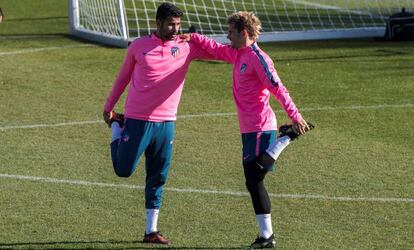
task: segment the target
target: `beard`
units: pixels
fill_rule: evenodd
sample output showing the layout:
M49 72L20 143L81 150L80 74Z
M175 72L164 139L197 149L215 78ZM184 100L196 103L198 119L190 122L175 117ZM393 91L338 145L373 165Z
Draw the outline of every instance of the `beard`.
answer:
M174 40L174 38L177 34L177 32L173 32L165 34L165 38L168 40Z

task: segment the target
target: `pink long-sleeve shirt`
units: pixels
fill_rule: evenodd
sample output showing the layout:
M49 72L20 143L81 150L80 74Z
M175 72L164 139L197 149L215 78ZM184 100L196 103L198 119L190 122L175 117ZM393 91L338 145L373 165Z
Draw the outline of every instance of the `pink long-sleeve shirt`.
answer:
M273 62L269 56L260 49L256 43L244 48L237 49L218 43L211 39L199 34L193 33L191 36L191 41L197 44L203 49L212 55L215 59L224 61L233 64L233 96L237 109L240 129L241 133L245 133L275 130L277 129L276 117L269 103L270 92L272 93L286 112L289 118L294 122L301 121L302 117L276 72Z
M130 83L125 104L125 117L130 118L156 122L165 121L172 121L176 120L176 115L181 95L186 74L188 70L190 62L195 59L205 59L213 57L193 43L182 43L177 35L174 40L164 42L154 34L139 38L133 41L129 47L125 59L104 106L104 111L108 112L112 110L127 86Z

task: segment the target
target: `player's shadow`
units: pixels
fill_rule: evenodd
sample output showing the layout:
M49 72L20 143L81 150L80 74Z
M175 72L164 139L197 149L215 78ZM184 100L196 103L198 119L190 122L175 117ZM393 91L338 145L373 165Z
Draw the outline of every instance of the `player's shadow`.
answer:
M36 17L18 18L8 18L7 16L7 22L24 22L31 21L29 22L40 21L49 20L53 20L55 21L60 19L61 20L66 20L69 18L66 16L51 16L47 17Z
M6 33L2 33L0 39L3 40L10 39L10 40L29 39L27 38L34 39L36 38L41 39L39 38L46 39L53 39L65 37L69 38L69 35L65 33L46 33L42 34L36 33L9 33L11 34Z
M52 250L52 249L63 250L86 249L94 250L115 249L158 249L181 250L187 250L193 249L197 250L220 249L245 249L247 248L242 246L238 247L217 247L183 246L168 246L149 244L145 244L138 240L134 241L129 241L110 240L106 241L67 241L45 242L28 242L6 243L0 243L0 249L13 249L17 248L32 249L39 249L37 248Z
M85 44L96 45L94 46L113 48L118 48L113 46L91 41L89 40L74 36L70 34L64 33L48 33L44 34L30 33L23 33L19 34L1 34L0 38L0 42L2 40L16 40L24 39L53 40L65 38L66 39Z

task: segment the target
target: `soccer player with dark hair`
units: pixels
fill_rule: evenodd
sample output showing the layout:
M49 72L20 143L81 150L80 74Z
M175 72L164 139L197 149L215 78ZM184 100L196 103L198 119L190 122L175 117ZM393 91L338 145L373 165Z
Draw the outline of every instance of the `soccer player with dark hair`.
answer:
M180 18L184 13L174 5L169 3L163 3L157 8L156 21L157 28L155 32L147 36L135 39L130 45L123 63L109 95L104 106L103 116L105 121L112 129L111 155L114 169L116 174L121 177L128 177L133 174L141 157L145 153L145 164L146 176L145 191L146 227L143 242L148 243L170 244L171 242L159 233L157 228L158 214L162 203L163 187L167 179L172 153L176 115L184 83L184 79L189 67L190 62L195 59L207 59L212 57L192 43L183 43L177 35L180 25ZM129 83L129 87L125 105L125 115L118 114L112 110Z
M239 123L243 148L243 165L246 185L251 197L259 229L259 237L251 244L250 248L272 248L276 246L271 220L271 202L264 184L265 175L274 168L274 162L282 150L293 140L313 127L305 121L292 100L287 90L278 76L271 58L260 49L256 41L260 33L261 24L259 19L251 12L237 12L227 18L228 34L227 38L231 41L231 45L226 46L204 36L196 33L181 35L182 40L194 42L199 45L217 59L233 64L233 96L237 107ZM269 104L270 94L274 95L292 121L292 125L281 126L279 137L277 140L277 127L275 114Z

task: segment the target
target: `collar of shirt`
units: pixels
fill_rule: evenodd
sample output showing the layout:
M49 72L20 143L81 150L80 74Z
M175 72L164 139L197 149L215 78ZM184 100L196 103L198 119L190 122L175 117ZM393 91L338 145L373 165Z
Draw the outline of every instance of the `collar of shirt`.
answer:
M254 45L257 49L258 47L258 46L256 42L255 42L249 46L243 47L237 49L239 53L244 53L252 50Z
M178 40L180 38L176 35L173 40L168 40L164 42L154 33L156 32L154 32L150 34L150 39L157 42L158 43L162 44L167 45L175 44Z

